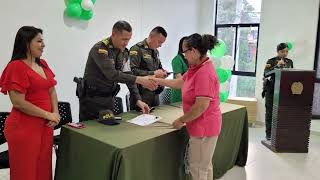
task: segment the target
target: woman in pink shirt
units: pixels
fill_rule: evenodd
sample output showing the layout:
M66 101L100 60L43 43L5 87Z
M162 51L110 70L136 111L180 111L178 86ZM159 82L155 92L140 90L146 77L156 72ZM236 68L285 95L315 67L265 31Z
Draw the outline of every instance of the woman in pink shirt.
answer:
M184 126L185 124L190 137L189 144L188 158L189 162L191 175L193 180L213 180L212 159L216 143L221 130L221 125L222 117L220 109L219 84L219 80L214 66L207 54L208 50L212 49L218 42L215 36L207 35L191 34L183 43L183 53L191 68L182 76L184 77L177 79L159 79L155 78L153 79L161 85L170 87L176 89L182 88L182 98L184 115L180 117L173 122L173 126L178 129Z

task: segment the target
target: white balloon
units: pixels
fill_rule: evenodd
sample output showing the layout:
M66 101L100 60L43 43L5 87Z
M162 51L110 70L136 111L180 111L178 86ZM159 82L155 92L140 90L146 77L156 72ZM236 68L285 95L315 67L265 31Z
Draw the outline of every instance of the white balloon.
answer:
M93 2L90 0L82 0L81 5L83 9L87 11L92 10L93 6Z
M213 63L216 69L219 68L220 68L221 64L221 59L219 58L212 58Z
M226 55L222 57L221 60L221 68L228 69L228 70L232 70L234 65L234 60L231 56L227 55Z
M225 92L230 90L230 81L226 81L226 82L220 84L220 92Z

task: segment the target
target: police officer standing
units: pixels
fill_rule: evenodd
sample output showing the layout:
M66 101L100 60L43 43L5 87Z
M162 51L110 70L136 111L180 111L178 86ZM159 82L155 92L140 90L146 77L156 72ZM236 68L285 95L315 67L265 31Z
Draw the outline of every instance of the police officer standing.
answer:
M141 76L153 75L159 78L167 78L167 73L162 67L161 62L159 58L159 53L157 49L166 41L167 33L163 27L158 26L153 28L148 37L142 41L136 44L130 48L130 63L131 69L134 75ZM139 85L138 84L138 88L143 101L147 103L150 106L159 106L159 95L163 89L160 85L157 90L151 91Z
M264 79L262 97L265 97L265 105L266 111L265 115L266 135L266 139L269 140L271 139L271 133L272 117L273 105L274 85L274 76L269 76L268 78L265 74L272 70L276 68L293 68L293 62L292 60L287 58L288 52L288 45L285 43L280 43L277 47L277 56L272 58L267 61L264 71Z
M90 51L88 57L83 78L85 83L84 88L84 92L82 96L79 96L80 106L80 121L98 119L99 111L108 109L113 111L114 103L114 97L120 89L119 83L126 83L136 103L136 105L142 109L144 113L148 113L149 109L148 105L142 101L135 83L137 83L149 89L153 90L157 88L157 84L146 77L142 77L131 75L130 69L126 68L131 66L125 64L128 63L129 52L126 47L132 35L132 29L129 23L125 21L119 21L114 24L111 37L109 37L95 44ZM129 71L129 73L123 71Z

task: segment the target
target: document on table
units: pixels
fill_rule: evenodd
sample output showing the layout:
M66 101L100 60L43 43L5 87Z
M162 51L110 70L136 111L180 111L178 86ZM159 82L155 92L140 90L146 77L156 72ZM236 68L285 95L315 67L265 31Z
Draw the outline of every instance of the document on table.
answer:
M153 115L147 114L143 114L141 115L140 115L128 121L127 122L142 126L146 126L158 121L162 118L161 117Z

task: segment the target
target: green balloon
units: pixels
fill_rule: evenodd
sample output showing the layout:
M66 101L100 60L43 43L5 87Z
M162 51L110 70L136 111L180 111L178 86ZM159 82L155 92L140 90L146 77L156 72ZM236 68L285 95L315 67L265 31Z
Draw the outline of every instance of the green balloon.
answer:
M228 98L229 94L229 91L225 91L227 92L220 92L220 101L222 102L226 102Z
M226 71L228 75L228 76L227 80L231 79L232 74L232 70L226 70Z
M293 47L293 43L289 42L286 43L288 47L288 50L291 50Z
M228 74L226 70L219 68L215 71L217 71L217 74L219 78L220 83L223 83L228 80Z
M213 58L217 57L219 58L223 57L226 51L226 46L225 42L219 39L218 41L219 41L218 45L212 49L211 48L210 53Z
M80 4L74 3L70 4L67 6L67 7L66 11L68 15L68 16L75 17L80 17L81 13L82 13L82 9Z
M91 10L89 11L83 11L80 17L81 19L86 20L90 20L93 16L93 11Z
M68 4L71 4L76 3L81 4L82 0L68 0Z
M96 0L91 0L94 5L96 2Z

